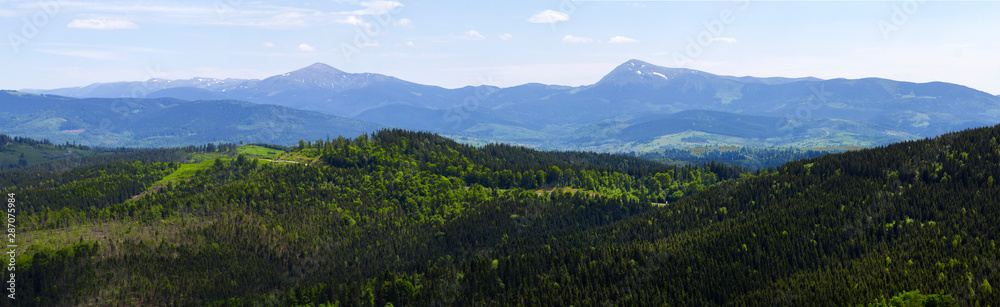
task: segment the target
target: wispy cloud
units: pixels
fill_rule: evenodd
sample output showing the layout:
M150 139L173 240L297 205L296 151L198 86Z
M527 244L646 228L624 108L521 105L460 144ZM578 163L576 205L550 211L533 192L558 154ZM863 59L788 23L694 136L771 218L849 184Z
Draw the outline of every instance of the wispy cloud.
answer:
M938 48L948 49L963 48L961 49L967 48L972 49L977 48L981 48L1000 47L1000 42L982 42L980 43L976 43L954 44L955 43L938 45Z
M305 25L306 23L305 19L306 15L302 13L298 12L288 12L284 13L278 14L258 24L263 25Z
M730 43L730 44L738 42L736 38L728 37L715 37L710 40L710 42L719 42Z
M474 40L481 40L485 39L485 36L484 36L477 31L475 30L469 30L458 36L460 38Z
M565 13L552 10L545 10L541 12L534 15L527 19L528 22L535 23L554 23L562 21L569 21L569 15Z
M513 37L513 35L509 33L504 33L499 36L500 39L504 41L508 41L512 39Z
M130 21L126 20L102 19L73 19L67 26L67 28L86 29L107 30L130 29L137 29L138 25Z
M127 15L129 20L136 21L170 24L195 25L223 25L276 28L331 24L367 25L369 23L358 17L397 12L404 4L394 1L364 1L349 5L361 6L361 9L331 11L307 8L263 4L259 2L237 1L242 4L221 8L211 5L183 6L144 5L117 3L88 2L63 0L59 3L65 8L72 8L81 18L96 19L115 19ZM406 27L413 21L397 21L398 25ZM5 14L5 10L0 10L0 14Z
M380 43L378 41L374 41L373 39L373 41L357 44L356 47L360 48L379 47L380 45Z
M359 4L364 7L364 9L347 12L347 14L354 15L374 15L388 13L393 11L404 6L403 4L395 1L366 1Z
M315 52L316 50L316 48L310 45L304 43L302 44L301 44L296 48L298 51L311 52Z
M262 43L263 48L264 47L271 48L275 47L275 44L272 42L268 42L270 41Z
M571 35L567 35L562 38L563 43L564 42L571 43L591 43L598 42L592 38L584 37L580 37Z
M638 40L622 36L614 36L607 42L610 43L614 44L623 43L639 43L640 41Z
M90 59L103 60L112 60L116 58L116 53L103 51L77 50L62 50L44 49L40 49L39 52L56 55L84 58Z
M369 23L360 18L359 18L355 16L348 16L348 17L340 19L335 20L334 22L340 24L356 25L357 26L368 27Z
M396 25L401 26L401 27L412 28L413 26L412 20L411 20L407 18L400 18L400 19L396 21Z

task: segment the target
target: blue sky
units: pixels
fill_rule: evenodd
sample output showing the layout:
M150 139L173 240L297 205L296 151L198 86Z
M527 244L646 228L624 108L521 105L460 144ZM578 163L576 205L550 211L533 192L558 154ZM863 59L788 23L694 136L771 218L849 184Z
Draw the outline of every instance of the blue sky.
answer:
M880 2L864 1L840 2L730 2L533 0L529 1L261 1L237 0L169 1L142 0L138 1L0 0L0 89L76 87L96 82L139 81L151 78L187 79L192 77L237 78L263 78L322 62L349 72L379 72L415 82L451 88L485 84L508 86L534 82L575 86L594 83L620 63L635 58L663 66L692 68L718 74L734 75L837 78L881 77L914 82L944 81L961 84L1000 95L1000 3L927 1Z

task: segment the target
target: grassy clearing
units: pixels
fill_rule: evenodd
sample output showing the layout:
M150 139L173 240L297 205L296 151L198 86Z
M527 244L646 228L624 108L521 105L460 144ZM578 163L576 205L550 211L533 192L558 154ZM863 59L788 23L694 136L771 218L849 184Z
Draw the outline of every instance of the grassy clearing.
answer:
M194 176L198 170L205 170L209 168L214 164L214 160L205 160L200 162L188 164L183 164L176 170L153 184L153 186L175 182ZM225 161L229 159L221 159Z
M254 145L246 145L238 147L238 153L243 154L247 156L252 158L254 157L268 159L277 159L285 153L285 151L274 149L262 147Z
M217 158L227 159L235 157L229 154L223 153L192 153L187 163L196 163L206 161L213 161Z
M306 163L310 164L318 162L319 157L312 157L296 152L289 152L291 153L286 153L280 156L277 160L288 161L292 161L300 163Z

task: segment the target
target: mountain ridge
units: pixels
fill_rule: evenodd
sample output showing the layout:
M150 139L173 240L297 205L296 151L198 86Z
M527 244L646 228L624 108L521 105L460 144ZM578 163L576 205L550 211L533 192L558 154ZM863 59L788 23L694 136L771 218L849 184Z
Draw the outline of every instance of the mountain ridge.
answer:
M106 98L76 98L48 95L38 95L0 90L0 105L5 111L0 113L0 128L4 133L49 140L56 143L70 142L91 146L118 147L162 147L227 142L273 142L278 139L294 142L300 139L314 140L332 135L351 137L389 127L384 125L319 113L272 105L264 105L235 100L213 100L189 101L169 97L134 99Z
M691 110L702 110L756 116L794 119L774 122L785 127L782 136L760 134L748 139L717 138L721 145L746 146L801 146L815 144L873 146L903 139L884 137L888 133L901 132L908 137L929 137L952 131L1000 123L1000 97L960 85L942 82L913 83L880 78L844 79L724 76L692 69L663 67L633 58L617 66L595 83L581 86L565 86L531 83L508 87L470 86L452 89L416 83L376 73L349 73L320 62L290 72L261 79L193 79L186 81L156 81L154 88L181 85L199 89L162 89L148 93L146 97L172 97L187 100L212 100L229 99L282 106L356 119L385 121L380 124L409 129L423 130L449 135L463 135L486 142L499 141L517 143L544 149L579 150L605 150L618 147L623 152L638 148L653 149L676 145L669 143L623 143L615 135L619 128L591 130L608 122L629 122L629 126L642 124L631 120L651 114L668 114ZM34 92L73 96L102 94L111 97L127 97L131 83L109 84ZM838 132L836 121L852 122L855 127L882 127L865 133ZM575 135L581 130L598 133L592 136ZM813 125L811 121L828 125L824 127ZM671 139L669 134L654 139ZM695 126L694 133L706 132ZM652 131L656 130L654 125L646 124ZM813 127L813 133L801 127ZM584 138L594 142L579 143ZM753 131L775 131L744 128Z

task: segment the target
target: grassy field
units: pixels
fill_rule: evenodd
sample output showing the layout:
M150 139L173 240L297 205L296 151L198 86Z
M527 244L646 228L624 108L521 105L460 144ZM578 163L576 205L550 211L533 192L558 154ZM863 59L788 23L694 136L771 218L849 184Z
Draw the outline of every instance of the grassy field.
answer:
M200 170L205 170L209 168L214 164L216 159L220 159L224 161L228 161L233 159L232 155L220 153L194 153L188 161L189 163L182 164L178 169L153 184L147 192L151 192L156 190L158 186L170 183L175 183L195 175ZM251 145L247 145L238 147L237 152L246 156L251 159L256 158L263 162L271 162L287 160L306 163L311 162L312 158L295 156L293 153L285 153L284 151Z
M251 158L255 157L259 158L268 159L277 159L286 152L280 150L262 147L254 145L246 145L238 147L238 153L243 154Z
M214 163L215 159L208 159L200 162L187 164L182 164L177 170L158 181L153 184L154 187L161 184L176 182L194 176L197 171L210 168ZM223 159L224 161L229 159Z

